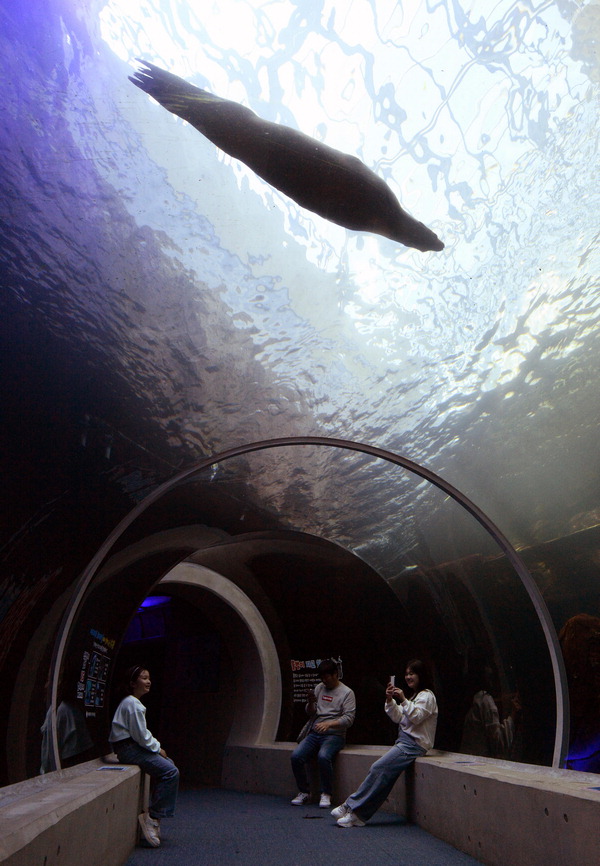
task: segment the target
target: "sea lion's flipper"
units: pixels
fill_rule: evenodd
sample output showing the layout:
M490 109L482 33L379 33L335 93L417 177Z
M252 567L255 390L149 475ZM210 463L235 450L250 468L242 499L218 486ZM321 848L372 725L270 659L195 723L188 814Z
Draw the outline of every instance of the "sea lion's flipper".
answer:
M166 109L187 121L222 149L229 153L228 144L233 146L232 132L252 123L252 119L260 120L251 110L195 86L175 75L145 61L145 65L149 69L139 69L129 80L150 95Z
M432 231L405 212L385 182L356 158L332 148L296 130L261 119L249 109L194 86L177 76L143 60L144 67L129 78L137 86L149 94L168 110L187 121L228 154L241 160L262 178L306 208L340 225L353 230L375 232L422 251L443 249L443 244Z

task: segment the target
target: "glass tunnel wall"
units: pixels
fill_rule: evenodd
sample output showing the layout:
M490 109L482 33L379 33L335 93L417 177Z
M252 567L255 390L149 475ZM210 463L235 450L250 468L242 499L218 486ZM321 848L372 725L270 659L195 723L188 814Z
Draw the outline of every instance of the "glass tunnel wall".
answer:
M552 627L541 597L522 582L530 575L500 533L467 501L440 479L422 479L391 454L383 458L363 445L285 441L248 445L249 453L213 457L213 463L163 487L117 528L88 570L66 624L59 649L57 682L78 681L91 730L106 730L110 688L121 641L129 621L160 578L186 557L208 565L245 589L281 635L278 648L283 687L279 737L293 740L302 715L296 693L320 657L340 658L346 682L354 687L361 710L348 742L386 742L379 711L390 670L402 674L407 659L421 656L431 667L440 709L437 748L541 764L559 761L569 738L563 727L564 672L554 669L559 645L547 642ZM500 729L491 737L471 723L484 692L498 704ZM351 553L345 561L328 560L318 541ZM94 657L104 664L101 681L95 674ZM411 502L413 508L401 510L399 503Z
M118 522L162 483L214 453L271 437L324 436L364 442L402 454L448 479L482 509L520 552L560 634L570 691L571 767L600 771L599 608L600 516L597 384L599 325L598 1L352 0L344 4L318 0L234 0L199 6L186 0L0 0L0 73L4 87L0 141L0 324L2 484L0 488L0 704L0 783L35 774L53 641L81 574ZM257 455L234 467L239 487L219 473L203 489L205 523L239 535L238 520L258 531L331 532L332 544L365 564L361 580L382 579L398 604L438 605L436 629L464 654L471 642L446 613L458 593L474 618L502 628L501 556L473 521L424 482L384 473L356 457L315 457L335 497L302 465L297 469L280 454L270 468ZM362 161L399 199L403 208L438 234L446 248L423 253L375 233L343 228L293 201L131 84L138 57ZM169 556L160 544L146 551L149 573L159 575L208 541L199 529L193 540L174 533ZM195 521L182 489L172 499L173 515L154 510L147 532ZM496 664L492 689L498 696L523 692ZM129 602L136 606L147 579L132 573ZM459 576L449 577L446 563L461 563ZM335 566L331 549L318 560Z

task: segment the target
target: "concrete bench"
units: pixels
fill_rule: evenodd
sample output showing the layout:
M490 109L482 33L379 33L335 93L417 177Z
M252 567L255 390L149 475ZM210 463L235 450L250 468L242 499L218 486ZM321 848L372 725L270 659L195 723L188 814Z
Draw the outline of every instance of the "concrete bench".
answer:
M401 777L383 808L404 816L432 834L489 866L597 866L600 862L600 775L596 775L436 751L432 751L426 757L418 759L411 771ZM258 793L270 793L291 797L296 792L289 759L296 743L281 743L267 745L226 747L222 787ZM333 802L337 804L358 787L372 763L388 749L380 746L348 746L337 756L335 770L336 778Z
M0 862L5 866L48 866L58 863L64 866L122 866L131 854L137 839L137 817L142 808L144 778L138 766L124 766L98 759L75 767L46 774L0 789Z
M415 822L429 832L490 866L572 866L597 866L600 862L600 775L447 753L435 753L418 760L415 768L413 814Z
M271 744L248 746L227 746L224 753L222 783L224 788L255 793L269 793L291 798L297 793L290 763L290 756L297 744L289 742L276 742ZM386 752L388 747L367 745L357 746L346 746L335 758L334 788L332 802L337 804L357 788L366 775L371 764ZM403 779L395 787L390 798L386 803L386 809L404 814L406 807L405 785Z
M596 866L600 861L600 775L582 773L433 751L400 779L383 808L407 817L424 829L489 866ZM138 767L122 767L99 760L30 780L0 790L0 862L9 866L52 866L57 863L67 866L122 866L136 844L137 816L142 810L144 779ZM229 745L224 752L222 786L234 790L291 797L295 791L289 759L296 743L275 743L262 745ZM337 755L334 803L340 802L360 784L372 762L387 750L380 746L350 746Z

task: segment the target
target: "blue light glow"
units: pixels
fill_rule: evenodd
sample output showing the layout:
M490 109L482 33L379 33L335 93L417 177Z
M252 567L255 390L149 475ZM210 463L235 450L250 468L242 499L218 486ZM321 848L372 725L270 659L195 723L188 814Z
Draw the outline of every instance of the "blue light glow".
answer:
M161 605L168 604L171 600L171 596L160 596L147 596L141 604L139 609L141 610Z

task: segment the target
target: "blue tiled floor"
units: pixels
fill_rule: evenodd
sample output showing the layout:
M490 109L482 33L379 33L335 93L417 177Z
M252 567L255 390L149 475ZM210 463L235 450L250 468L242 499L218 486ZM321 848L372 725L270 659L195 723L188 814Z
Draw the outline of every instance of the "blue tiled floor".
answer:
M396 816L379 811L365 828L339 829L327 810L320 810L317 806L294 807L284 798L266 795L251 795L217 789L181 791L175 818L162 821L162 845L157 849L138 847L125 866L164 866L178 864L185 866L340 866L457 866L473 866L478 862Z

